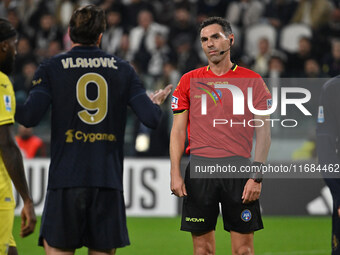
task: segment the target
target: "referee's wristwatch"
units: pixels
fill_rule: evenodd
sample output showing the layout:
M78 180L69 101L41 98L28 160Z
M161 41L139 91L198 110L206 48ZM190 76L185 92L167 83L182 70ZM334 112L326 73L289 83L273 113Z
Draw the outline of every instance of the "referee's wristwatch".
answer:
M256 170L254 172L252 171L250 175L250 179L253 179L255 182L260 183L262 182L263 178L262 166L264 165L264 164L260 162L254 161L252 164L252 170Z

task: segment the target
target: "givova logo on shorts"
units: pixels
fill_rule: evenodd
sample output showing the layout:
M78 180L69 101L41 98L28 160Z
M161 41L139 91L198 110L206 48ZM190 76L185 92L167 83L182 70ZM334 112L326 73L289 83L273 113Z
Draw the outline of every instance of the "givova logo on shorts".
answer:
M195 218L187 217L184 219L188 222L194 222L195 223L204 222L204 218Z
M246 209L242 211L241 215L241 219L245 222L249 222L251 220L252 216L251 211L248 209Z

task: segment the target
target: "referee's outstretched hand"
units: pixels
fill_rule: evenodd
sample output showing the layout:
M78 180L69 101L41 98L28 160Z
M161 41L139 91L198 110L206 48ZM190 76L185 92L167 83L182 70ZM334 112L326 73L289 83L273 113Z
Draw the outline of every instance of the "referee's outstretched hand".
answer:
M242 203L246 204L249 203L253 202L259 199L261 192L262 184L260 183L255 182L253 179L249 179L245 185L242 197Z
M151 94L150 97L150 98L154 104L161 105L166 99L171 92L173 86L174 85L170 84L163 89L158 90Z

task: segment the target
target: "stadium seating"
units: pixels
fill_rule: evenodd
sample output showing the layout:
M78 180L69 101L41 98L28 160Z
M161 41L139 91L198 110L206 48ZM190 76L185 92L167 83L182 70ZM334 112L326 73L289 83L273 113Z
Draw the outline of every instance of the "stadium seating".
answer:
M312 32L310 27L306 25L298 23L294 23L286 26L281 30L280 37L280 42L279 47L284 50L290 53L294 53L297 52L298 48L299 39L302 37L306 37L311 38L312 36Z
M258 40L262 38L267 38L269 42L270 46L271 49L275 48L277 37L277 33L276 31L271 25L267 24L256 24L246 29L245 34L245 42L244 40L245 46L245 53L249 56L255 57L258 53Z

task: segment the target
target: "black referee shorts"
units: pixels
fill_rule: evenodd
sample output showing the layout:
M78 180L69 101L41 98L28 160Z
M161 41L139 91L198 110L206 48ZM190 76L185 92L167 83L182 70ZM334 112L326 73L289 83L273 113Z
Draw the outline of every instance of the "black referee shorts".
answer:
M76 249L85 246L91 249L100 250L110 250L116 248L123 247L130 244L126 224L125 205L124 203L123 192L118 190L105 188L67 188L63 189L54 189L48 190L43 214L39 239L39 245L42 247L44 238L50 246L63 249Z
M259 200L246 204L242 204L242 196L243 190L248 178L197 178L190 178L190 162L186 168L185 179L186 190L188 195L183 200L181 230L192 232L205 232L215 230L218 214L219 216L219 204L221 204L222 214L225 231L234 231L240 233L248 233L262 229L263 225L260 210ZM243 165L250 165L249 159L240 157L225 158L225 164L231 164L238 168ZM210 161L211 159L206 159Z

